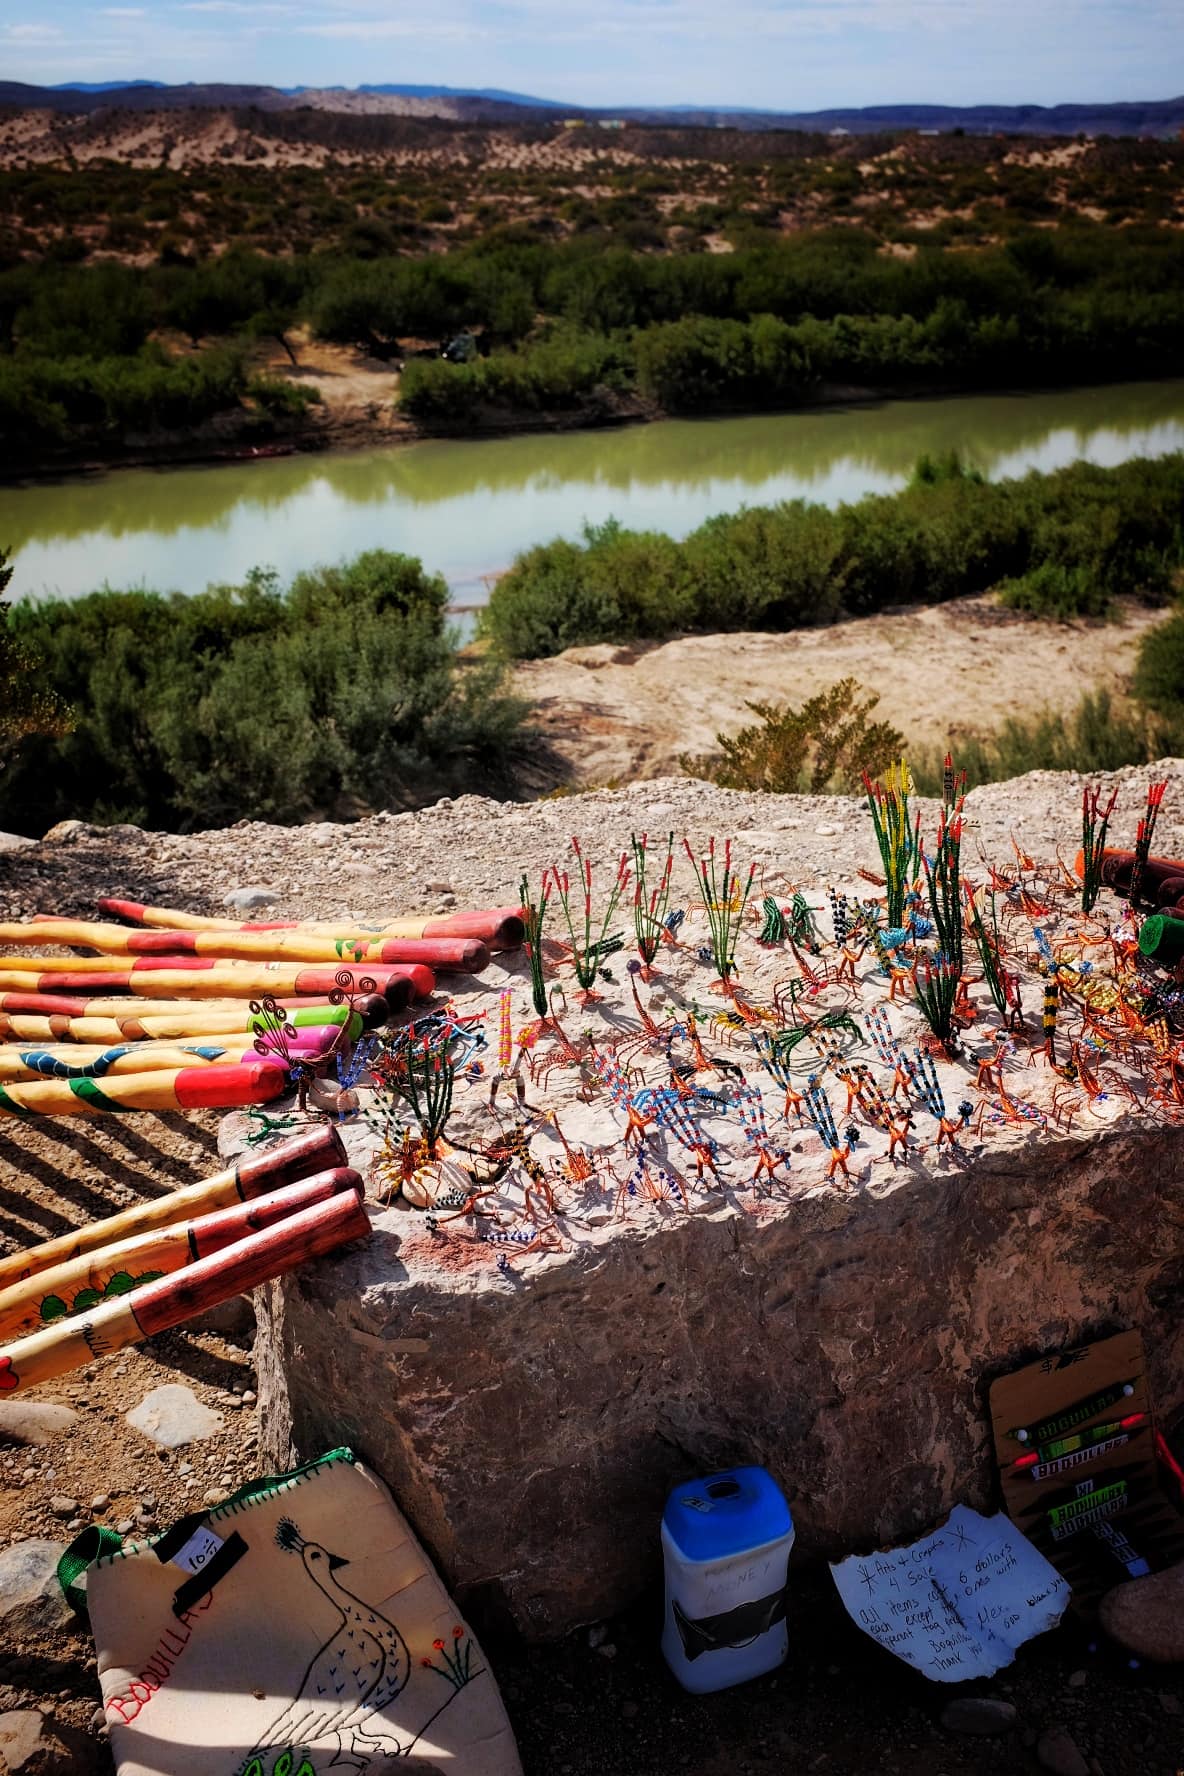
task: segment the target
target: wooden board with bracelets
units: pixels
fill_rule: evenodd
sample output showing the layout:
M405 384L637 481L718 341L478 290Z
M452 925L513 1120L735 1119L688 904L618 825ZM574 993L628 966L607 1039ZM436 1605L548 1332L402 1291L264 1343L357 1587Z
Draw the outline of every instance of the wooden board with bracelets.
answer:
M1106 1591L1127 1579L1158 1571L1184 1559L1184 1520L1164 1482L1159 1450L1167 1451L1156 1431L1142 1340L1137 1331L1125 1331L1094 1343L1060 1350L992 1382L989 1393L995 1452L1007 1511L1024 1533L1072 1585L1074 1607L1090 1614Z

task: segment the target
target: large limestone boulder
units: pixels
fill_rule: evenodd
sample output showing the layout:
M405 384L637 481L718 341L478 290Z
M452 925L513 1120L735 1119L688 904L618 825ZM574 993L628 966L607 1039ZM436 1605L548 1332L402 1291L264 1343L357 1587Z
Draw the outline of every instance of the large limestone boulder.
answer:
M292 1275L260 1292L257 1352L264 1447L272 1465L350 1443L385 1476L465 1606L505 1612L528 1636L554 1636L627 1604L659 1570L658 1521L668 1487L689 1476L740 1461L766 1464L789 1495L802 1551L829 1555L917 1533L961 1501L984 1510L993 1496L984 1383L1041 1351L1128 1325L1143 1330L1156 1398L1169 1411L1184 1402L1184 1268L1179 1235L1184 1134L1125 1112L1099 1134L1001 1134L963 1164L927 1156L854 1192L827 1186L752 1210L703 1195L701 1207L637 1207L570 1249L499 1272L491 1247L471 1247L448 1268L418 1215L394 1208L376 1212L370 1244Z

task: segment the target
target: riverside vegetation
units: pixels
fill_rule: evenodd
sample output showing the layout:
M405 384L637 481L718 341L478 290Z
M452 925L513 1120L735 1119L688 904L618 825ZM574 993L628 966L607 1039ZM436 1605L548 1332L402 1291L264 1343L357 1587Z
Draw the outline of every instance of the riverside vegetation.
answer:
M295 328L384 359L405 359L398 404L420 430L464 430L559 414L585 419L783 407L815 399L829 387L1015 387L1169 375L1184 369L1184 234L1179 231L1181 144L1091 144L1056 175L1000 144L865 139L858 148L752 139L742 168L695 161L619 166L609 157L552 176L466 166L401 168L397 175L303 171L283 200L277 174L245 169L144 172L116 168L0 171L0 436L12 464L27 465L29 449L116 449L128 433L184 432L222 414L299 432L317 401L314 386L251 368L268 338L296 359ZM532 205L478 201L487 176L503 186L534 181ZM442 362L437 341L473 329L480 353L472 362ZM108 209L107 231L84 225L93 208ZM911 220L930 201L945 207L922 226ZM696 202L713 182L723 202ZM276 224L296 206L292 234Z
M522 767L535 750L526 705L505 690L507 657L550 652L576 642L670 634L679 629L781 629L997 587L1000 599L1025 615L1104 615L1118 597L1168 604L1177 597L1184 556L1184 456L1104 470L1081 465L1055 474L987 484L956 461L923 461L906 491L831 510L798 502L713 520L683 543L604 526L579 544L557 543L527 552L495 589L485 617L485 650L461 652L446 624L447 587L410 558L377 551L298 575L286 590L266 571L195 596L102 591L70 603L0 606L0 691L37 682L44 694L0 780L0 824L35 835L63 816L189 829L246 816L283 822L418 804L465 790L521 793ZM1108 770L1184 751L1184 608L1144 636L1129 708L1087 689L1070 721L1032 709L958 751L973 784L1042 769ZM902 738L870 719L875 701L847 683L801 707L761 706L750 728L720 744L722 757L684 763L731 787L783 790L849 787ZM940 762L913 759L921 788L939 787Z

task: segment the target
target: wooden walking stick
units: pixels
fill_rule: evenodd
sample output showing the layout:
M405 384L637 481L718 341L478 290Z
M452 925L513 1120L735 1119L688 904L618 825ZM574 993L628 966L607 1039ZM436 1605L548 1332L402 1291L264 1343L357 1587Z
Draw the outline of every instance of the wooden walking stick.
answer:
M91 1078L48 1079L0 1084L0 1116L25 1117L46 1115L97 1114L143 1110L159 1112L202 1108L219 1109L260 1105L273 1101L290 1089L289 1069L281 1062L258 1059L243 1066L193 1066L162 1072L145 1071L99 1081Z
M110 1045L63 1044L59 1045L0 1047L0 1083L30 1081L38 1079L109 1078L139 1072L175 1071L194 1066L243 1066L270 1057L255 1046L259 1039L254 1032L240 1031L231 1036L184 1043L148 1040ZM285 1059L322 1067L342 1034L339 1026L325 1026L284 1037ZM277 1051L271 1049L272 1058L281 1059Z
M350 1167L338 1167L285 1186L278 1191L158 1230L145 1232L78 1256L0 1290L0 1343L5 1343L130 1292L277 1223L304 1209L350 1190L359 1198L365 1193L361 1176Z
M295 1214L262 1232L255 1233L178 1271L148 1283L130 1295L103 1302L90 1311L19 1339L0 1352L0 1399L90 1363L98 1357L167 1330L344 1243L369 1235L369 1221L359 1195L349 1190Z
M209 1177L80 1228L73 1229L27 1250L0 1257L0 1289L75 1257L132 1236L190 1219L244 1201L252 1200L288 1184L346 1164L346 1151L336 1127L322 1123L262 1152L243 1157L236 1164Z
M204 956L225 960L342 963L352 966L415 963L476 974L489 965L489 949L480 939L465 936L397 937L356 933L346 926L340 936L311 932L299 927L258 931L226 927L213 930L169 929L136 929L125 925L43 916L35 921L0 923L0 948L53 945L94 950L105 956Z
M232 1034L252 1026L254 1019L242 1001L140 1000L131 995L80 999L54 993L11 993L0 993L0 1037L21 1039L94 1042ZM374 1028L389 1021L390 1007L382 994L355 997L349 1005L307 999L287 1007L287 1022L299 1029L332 1026L344 1029L347 1041L355 1041L364 1028Z
M87 958L6 956L0 969L0 992L132 993L149 998L252 998L270 995L321 997L340 989L382 993L393 1010L403 1009L413 998L430 995L436 983L432 971L421 964L400 964L362 969L262 962L258 963L193 957Z
M391 920L374 925L354 924L352 930L360 935L392 938L431 939L441 937L477 938L494 951L520 947L525 931L521 907L504 907L430 917L420 916ZM213 931L227 929L250 932L297 930L336 937L342 922L300 921L235 922L224 918L199 915L105 896L96 902L103 913L149 927Z

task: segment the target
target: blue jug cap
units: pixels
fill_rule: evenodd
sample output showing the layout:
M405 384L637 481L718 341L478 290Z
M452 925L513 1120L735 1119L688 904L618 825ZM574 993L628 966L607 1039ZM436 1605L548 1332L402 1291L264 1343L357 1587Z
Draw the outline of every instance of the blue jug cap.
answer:
M711 1562L746 1552L791 1534L793 1527L789 1506L776 1482L763 1467L751 1466L736 1468L686 1482L671 1491L662 1520L672 1541L684 1557L695 1562Z

